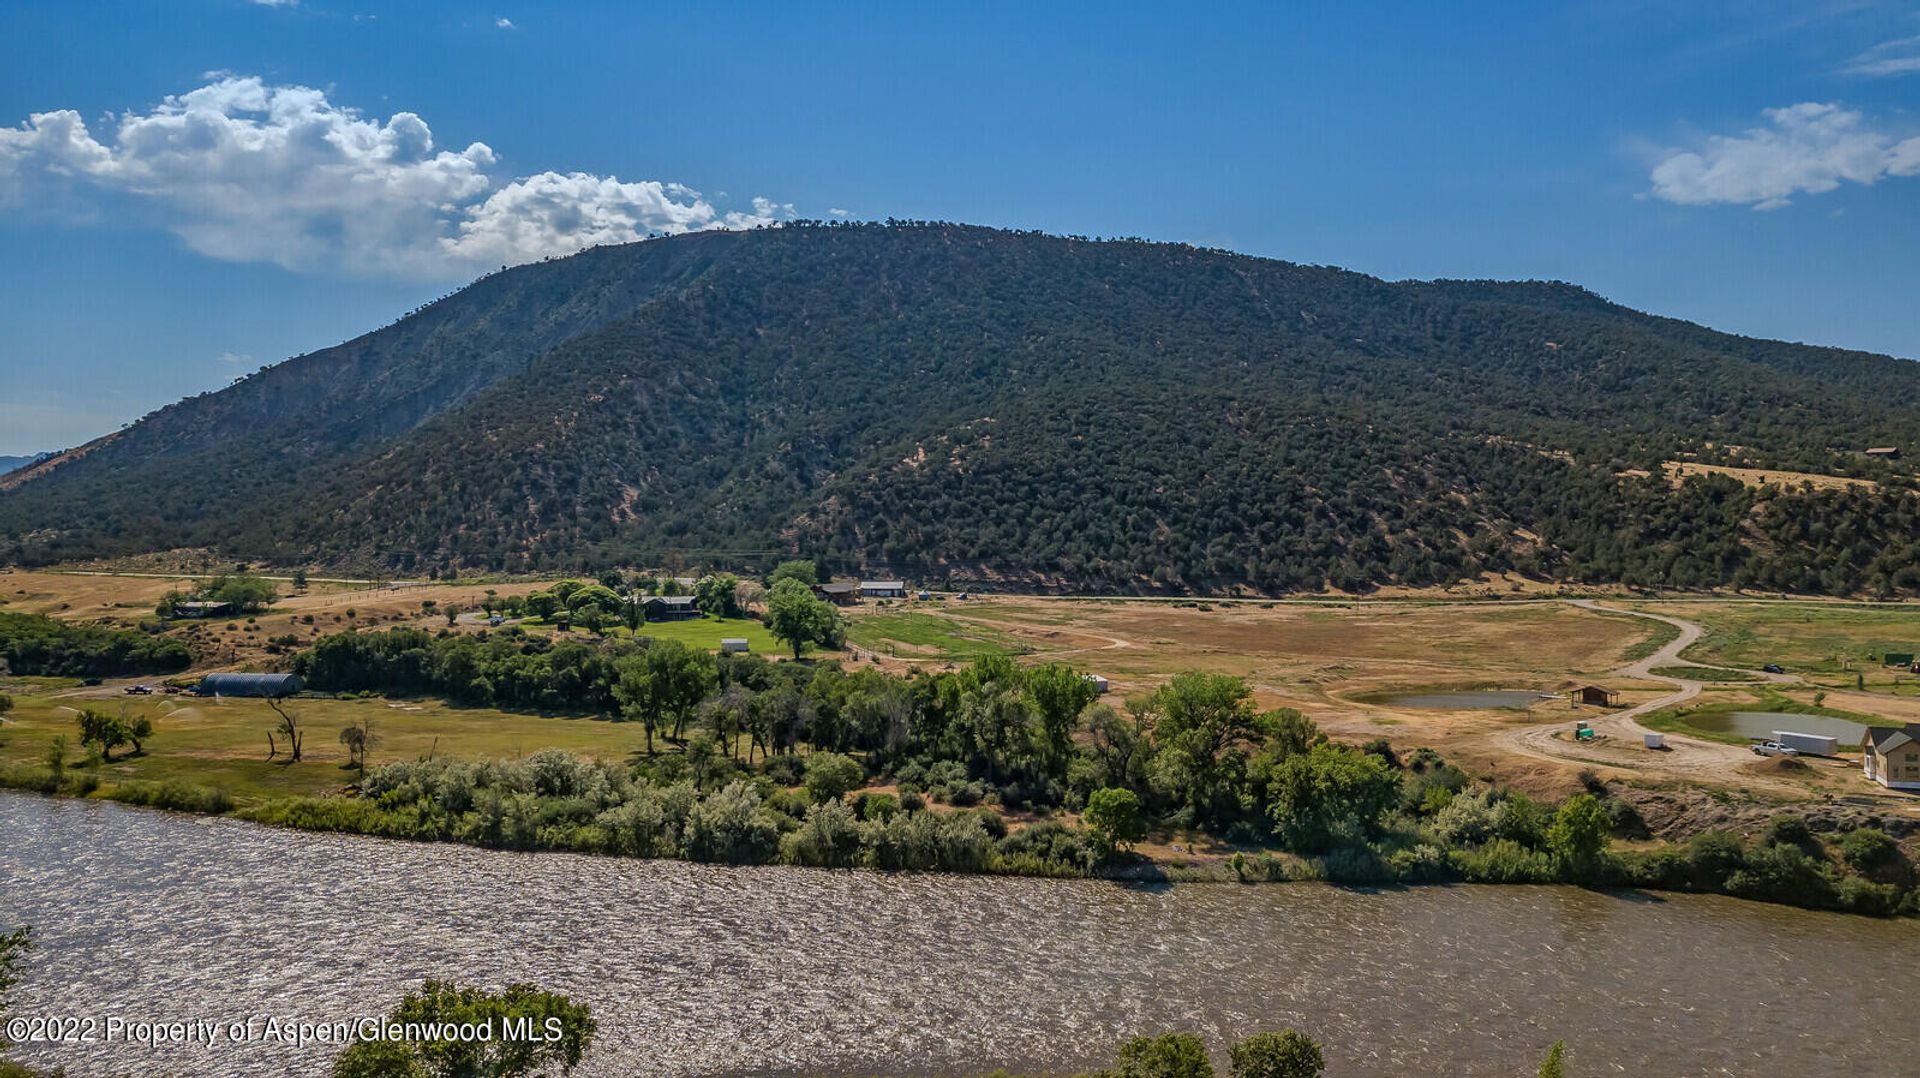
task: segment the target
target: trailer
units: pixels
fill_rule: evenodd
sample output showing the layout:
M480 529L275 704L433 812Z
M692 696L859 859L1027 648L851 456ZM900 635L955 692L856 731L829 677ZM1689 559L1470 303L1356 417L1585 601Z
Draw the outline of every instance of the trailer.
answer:
M1837 737L1786 731L1773 731L1772 736L1774 741L1803 755L1836 756L1838 741Z

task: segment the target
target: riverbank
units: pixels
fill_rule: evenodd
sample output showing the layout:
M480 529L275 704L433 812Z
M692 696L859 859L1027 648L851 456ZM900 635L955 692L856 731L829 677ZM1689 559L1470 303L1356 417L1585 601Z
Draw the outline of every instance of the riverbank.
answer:
M1320 1040L1342 1075L1511 1074L1564 1032L1583 1073L1899 1073L1917 1047L1909 1036L1856 1037L1859 1007L1901 996L1920 937L1916 923L1841 917L1708 896L1612 894L1565 887L1155 887L1088 881L837 872L511 852L290 831L81 801L0 792L0 908L36 929L35 968L17 994L15 1013L114 1013L157 1020L259 1012L317 1021L385 1011L428 976L496 986L527 980L591 1006L601 1028L582 1075L929 1075L991 1071L1060 1074L1106 1066L1119 1042L1138 1032L1185 1028L1223 1045L1261 1029L1296 1027ZM257 1075L323 1072L334 1048L258 1044L187 1056L98 1043L15 1050L22 1062L87 1075L176 1072Z

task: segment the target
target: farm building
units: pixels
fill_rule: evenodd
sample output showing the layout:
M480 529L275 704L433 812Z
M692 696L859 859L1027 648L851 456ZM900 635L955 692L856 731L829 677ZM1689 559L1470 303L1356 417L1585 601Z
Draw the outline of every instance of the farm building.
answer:
M1920 790L1920 723L1910 723L1901 728L1869 727L1862 736L1863 770L1869 779L1891 789Z
M1576 703L1605 707L1613 707L1619 695L1615 692L1600 686L1588 685L1576 688L1571 691L1572 700Z
M896 580L888 581L861 581L859 587L860 596L867 598L904 598L906 594L904 582Z
M720 650L724 653L748 653L750 649L750 642L745 638L722 638L720 642Z
M1865 455L1889 459L1897 459L1900 455L1900 449L1896 447L1872 447L1865 450Z
M173 604L172 610L174 618L202 618L231 616L234 611L232 603L221 601L183 601Z
M691 619L701 617L702 613L695 603L694 596L651 596L644 600L643 605L647 621L667 621Z
M1883 658L1883 664L1891 666L1911 667L1916 657L1914 652L1898 652L1888 651Z
M812 586L818 598L840 605L847 605L857 601L861 586L852 582L830 582Z
M1083 679L1092 685L1097 693L1104 695L1110 691L1110 682L1106 677L1094 674L1084 674Z
M305 685L299 676L289 673L213 673L203 676L194 691L201 696L228 697L281 697L301 692Z

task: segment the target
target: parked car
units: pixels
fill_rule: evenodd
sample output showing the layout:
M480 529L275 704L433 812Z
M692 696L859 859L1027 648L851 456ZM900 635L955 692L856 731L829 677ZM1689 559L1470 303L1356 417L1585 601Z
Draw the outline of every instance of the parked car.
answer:
M147 685L142 684L125 687L124 692L129 695L151 695L154 691L152 687Z
M1785 672L1781 665L1774 663L1770 663L1763 666L1763 672L1770 674L1781 674Z
M1770 757L1778 756L1787 757L1794 757L1799 755L1798 751L1779 742L1770 740L1752 745L1752 751L1758 755Z

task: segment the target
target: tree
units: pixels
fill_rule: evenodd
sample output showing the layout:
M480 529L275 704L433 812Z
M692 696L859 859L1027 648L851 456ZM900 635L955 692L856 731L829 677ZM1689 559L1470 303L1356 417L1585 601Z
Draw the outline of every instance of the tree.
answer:
M622 622L629 631L636 634L645 623L645 602L638 594L625 596L620 607L620 617Z
M699 609L715 617L738 617L741 613L737 597L740 582L738 577L730 573L719 573L703 576L697 581L694 588L695 604Z
M1233 749L1243 749L1262 734L1246 682L1238 677L1188 672L1176 677L1152 696L1150 710L1157 716L1151 733L1159 750L1155 773L1158 785L1202 815L1219 816L1238 810L1237 799L1225 780L1229 773L1223 756Z
M1092 682L1063 663L1049 663L1026 671L1024 679L1027 695L1039 720L1039 748L1041 757L1051 775L1057 778L1064 775L1073 750L1073 738L1081 713L1100 696Z
M453 627L456 623L459 616L464 610L459 604L449 602L440 608L441 614L445 617L448 627Z
M112 750L123 744L134 744L137 752L138 746L129 722L125 717L110 715L92 708L83 708L76 716L81 745L98 745L103 760L112 760Z
M278 587L276 583L263 577L243 572L216 576L199 592L206 600L230 603L239 612L255 612L274 602L278 597Z
M1146 830L1137 796L1130 790L1122 788L1105 788L1094 791L1089 797L1082 819L1100 843L1110 850L1129 846L1145 837Z
M1384 814L1397 803L1400 791L1398 777L1380 757L1339 746L1323 744L1284 760L1275 771L1269 790L1269 813L1277 837L1299 852L1322 852L1332 844L1337 831L1346 825L1364 833L1373 829Z
M340 743L347 747L349 754L349 766L357 767L364 775L366 769L368 753L380 740L373 727L371 720L364 718L343 728L339 736Z
M307 573L304 567L295 569L292 579L292 585L296 590L305 591L309 587Z
M20 928L6 934L0 934L0 1015L4 1015L9 1006L9 992L20 980L19 968L27 952L32 949L31 926ZM0 1047L4 1047L8 1042L3 1030L0 1030Z
M1118 1051L1114 1068L1108 1073L1114 1078L1213 1078L1214 1072L1203 1043L1196 1035L1185 1033L1167 1033L1156 1037L1138 1036L1124 1043Z
M9 714L12 710L15 704L14 699L9 695L0 691L0 717Z
M788 560L780 563L766 578L766 585L770 590L784 580L795 580L810 589L820 582L814 562L807 560Z
M299 728L298 715L276 700L268 699L266 702L279 718L279 722L268 735L270 748L269 760L275 759L280 751L273 734L278 733L285 737L289 754L288 763L298 763L302 758L303 731Z
M1599 800L1590 794L1583 793L1572 797L1562 805L1548 829L1546 837L1548 849L1553 855L1564 877L1575 880L1593 879L1610 840L1611 821Z
M1232 1078L1316 1078L1323 1073L1325 1066L1320 1046L1310 1037L1291 1028L1278 1033L1265 1032L1256 1034L1231 1046L1229 1052Z
M846 794L863 783L865 776L862 766L847 756L829 752L815 752L807 761L804 783L809 796L817 802L842 800Z
M1565 1078L1564 1055L1564 1041L1556 1041L1550 1048L1547 1054L1542 1061L1537 1072L1537 1078Z
M839 614L829 603L815 597L808 586L789 577L780 581L769 591L766 624L772 635L788 644L796 661L808 644L832 645L838 638Z
M647 752L654 754L653 737L656 730L670 722L674 737L679 737L686 721L718 680L713 656L679 641L662 640L636 655L621 659L616 667L620 677L612 690L625 718L644 722L647 733Z
M366 1040L356 1042L337 1058L331 1073L338 1078L524 1078L553 1068L568 1074L580 1063L598 1028L588 1006L526 984L514 984L499 993L437 981L427 981L419 992L408 994L390 1015L387 1022L431 1029L452 1029L466 1025L487 1030L487 1037L410 1040Z

